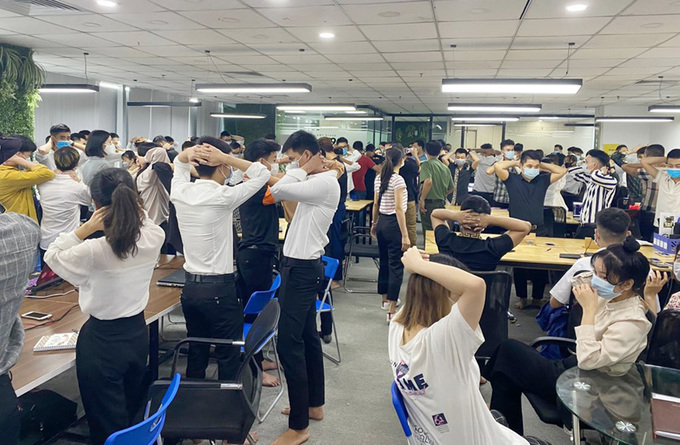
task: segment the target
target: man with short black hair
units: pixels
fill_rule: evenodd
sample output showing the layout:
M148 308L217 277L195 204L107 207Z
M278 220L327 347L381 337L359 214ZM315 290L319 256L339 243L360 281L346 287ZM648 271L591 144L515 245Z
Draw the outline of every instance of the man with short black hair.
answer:
M563 152L563 146L559 144L555 144L554 146L554 150L553 154L556 155L558 161L558 165L562 166L566 157L566 156Z
M290 224L283 248L283 256L280 267L282 280L279 296L281 311L278 333L279 354L286 378L290 403L289 418L289 428L272 445L290 445L303 443L309 439L309 419L322 420L325 400L323 356L316 324L316 299L324 281L324 268L321 262L321 256L328 241L327 234L340 199L340 190L337 173L333 170L329 171L315 136L300 129L292 134L282 148L291 161L299 163L299 168L288 169L285 175L271 189L272 195L278 200L285 200L299 202Z
M531 229L531 223L514 218L492 216L489 203L482 197L471 195L464 200L459 211L439 209L433 211L432 218L435 234L435 239L440 253L447 254L461 261L473 271L494 271L503 256L509 252L524 239ZM501 236L482 239L480 235L487 226L494 226L504 228L508 231ZM460 235L450 230L446 221L454 221L460 225Z
M610 157L602 150L593 149L589 151L586 156L586 163L582 172L575 175L576 180L585 184L586 190L583 199L580 225L576 233L577 238L591 237L594 235L595 223L595 218L598 212L611 206L613 201L618 181L612 174L610 164Z
M496 176L493 194L493 206L501 208L508 208L509 202L509 197L507 189L504 183L500 178ZM508 139L501 142L501 148L502 160L511 161L516 159L515 142L512 140ZM486 173L495 176L494 167L492 166L487 168Z
M659 144L653 144L646 147L643 147L638 150L639 163L631 164L624 164L622 168L629 175L640 180L642 198L640 203L639 226L641 238L646 241L652 242L655 229L655 219L658 194L658 185L653 178L643 167L641 160L648 157L655 157L663 160L653 166L657 168L665 166L665 148Z
M425 150L427 157L427 161L420 163L420 180L421 185L420 204L421 221L423 229L423 234L432 229L432 224L430 218L431 214L434 209L441 209L445 208L445 201L447 196L453 191L454 187L453 180L449 170L438 158L441 151L441 145L435 141L430 141L425 146Z
M38 216L32 190L32 186L44 183L54 177L55 173L44 165L30 161L30 157L37 149L35 143L27 137L19 135L0 138L0 203L7 212L14 212L26 215L38 222Z
M502 159L494 150L490 143L483 143L478 151L474 149L470 150L470 155L473 160L472 169L475 170L475 174L472 194L483 197L491 204L493 201L493 195L495 184L495 175L487 173L487 169L498 161ZM474 152L479 151L479 156Z
M661 228L663 223L661 220L663 213L677 213L680 208L680 149L674 149L669 151L665 159L662 157L646 156L642 161L642 165L645 171L651 176L658 187L658 198L654 223L657 232ZM666 168L664 171L656 166L665 161Z
M0 276L0 433L3 445L17 445L19 441L21 422L21 416L17 404L17 398L9 374L10 370L17 362L23 350L25 334L21 318L19 317L21 304L26 293L29 275L35 266L36 249L40 238L39 226L27 216L12 212L0 214Z
M232 212L263 188L271 176L270 170L258 162L252 163L227 154L230 150L228 144L213 137L202 137L196 146L185 149L175 159L170 198L176 209L178 223L182 238L185 260L186 283L182 291L181 302L189 337L240 339L243 333L243 308L237 294L233 265L234 261ZM189 348L186 377L204 380L210 353L209 345L192 344ZM219 380L232 380L236 375L239 365L240 349L231 347L216 347ZM245 171L250 180L234 187L226 186L234 168ZM192 163L200 177L195 183L190 181Z
M463 148L459 148L454 151L451 151L442 157L442 161L450 170L454 185L454 189L451 195L451 202L456 205L460 205L468 195L468 188L472 172L471 164L468 160L468 151Z
M411 146L415 153L415 158L417 158L418 162L426 162L428 158L427 157L425 151L424 153L425 143L424 141L419 139L412 142Z
M85 145L71 140L71 133L70 128L65 124L62 123L53 125L50 129L50 135L45 144L41 145L35 153L35 161L44 165L51 170L55 170L56 168L53 157L55 150L59 147L65 145L77 145L83 156L84 154Z

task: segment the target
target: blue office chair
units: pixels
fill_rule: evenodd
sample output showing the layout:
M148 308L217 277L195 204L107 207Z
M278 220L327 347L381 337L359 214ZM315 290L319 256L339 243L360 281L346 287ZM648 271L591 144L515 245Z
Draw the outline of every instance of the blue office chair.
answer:
M397 415L402 427L404 433L407 439L407 443L411 443L412 433L411 429L408 422L408 413L405 406L402 395L398 387L396 382L392 381L391 392L393 405Z
M327 284L322 299L316 301L317 323L320 322L322 313L330 314L332 327L337 353L337 358L325 352L322 355L337 365L341 363L341 357L335 320L333 299L331 287L332 281L339 266L339 260L326 256L322 256L321 259L324 264L324 275L327 281Z
M277 273L269 290L265 291L257 291L252 294L247 303L244 309L244 315L258 315L275 296L280 286L281 282L280 274ZM283 375L280 366L280 361L276 345L276 341L270 341L273 347L274 355L274 359L277 364L277 376L281 384L279 391L272 404L264 414L257 413L258 423L262 423L271 412L282 396L284 392L283 387ZM253 323L244 323L243 338L245 339L250 331ZM259 353L262 348L255 352ZM267 342L262 345L263 348ZM272 335L272 340L275 338Z
M167 409L177 394L180 383L180 374L176 373L166 392L156 413L148 417L150 404L147 404L145 415L145 420L136 425L114 433L106 440L105 445L150 445L157 442L161 444L160 435L165 423Z

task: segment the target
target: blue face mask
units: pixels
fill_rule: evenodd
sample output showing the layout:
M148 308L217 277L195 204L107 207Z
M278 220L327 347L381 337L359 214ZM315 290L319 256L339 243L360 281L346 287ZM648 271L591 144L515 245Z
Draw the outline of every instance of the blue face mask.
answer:
M515 155L516 155L515 151L507 151L509 152L504 152L504 155L506 159L511 160L515 159Z
M348 148L343 148L343 155L346 155L348 150L346 149Z
M523 170L524 176L531 180L538 176L540 172L540 168L531 168L525 167Z
M680 178L680 169L669 169L671 168L667 169L667 172L670 177L675 179Z
M591 279L591 286L597 293L600 297L606 300L611 300L621 295L621 292L614 292L615 285L610 283L594 274Z

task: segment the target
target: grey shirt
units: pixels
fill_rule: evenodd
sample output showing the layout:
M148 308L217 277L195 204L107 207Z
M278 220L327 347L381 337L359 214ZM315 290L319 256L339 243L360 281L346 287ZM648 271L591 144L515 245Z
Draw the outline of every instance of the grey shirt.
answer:
M476 169L473 190L475 191L487 193L493 193L495 188L496 178L495 174L490 175L486 173L487 168L491 166L503 158L500 156L485 156L479 155L480 161Z
M89 187L92 180L97 173L102 170L108 168L112 167L109 161L105 158L93 156L89 157L82 167L82 172L83 182Z
M40 235L39 225L32 219L24 215L11 212L0 214L0 375L6 374L17 361L23 348L24 336L24 329L18 313L26 291L29 273L34 269Z

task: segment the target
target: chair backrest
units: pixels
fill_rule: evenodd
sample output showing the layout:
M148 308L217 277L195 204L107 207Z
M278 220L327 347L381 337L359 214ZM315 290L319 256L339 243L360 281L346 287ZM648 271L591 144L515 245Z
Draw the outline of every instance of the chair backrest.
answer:
M408 423L408 413L405 405L403 400L403 396L399 390L397 384L393 380L391 388L391 393L393 405L397 415L402 427L404 433L407 438L411 438L412 432Z
M165 423L166 411L176 396L180 383L180 374L176 373L167 390L156 413L146 419L138 424L126 429L114 433L106 440L105 445L151 445L155 443L160 435Z
M269 290L277 291L279 288L281 284L281 277L279 273L275 272L275 277Z
M329 280L333 280L338 267L339 267L339 260L326 256L322 256L321 259L324 265L324 272L325 278Z
M260 312L256 319L253 323L245 339L244 351L245 355L241 367L247 366L252 357L261 347L265 343L276 333L280 314L280 308L278 302L272 299L267 304Z
M480 326L485 338L485 342L480 347L474 356L481 357L490 357L493 352L502 341L508 338L508 322L507 313L509 305L512 281L512 277L508 272L502 271L493 271L489 272L474 272L474 274L484 279L486 283L486 295L484 309L480 321Z
M257 291L252 294L247 303L244 309L244 314L249 315L256 315L260 313L270 300L274 298L281 283L281 279L279 274L277 273L269 290L263 291Z
M659 313L656 320L648 347L646 363L650 365L660 366L668 368L680 369L680 339L680 310L664 310Z

